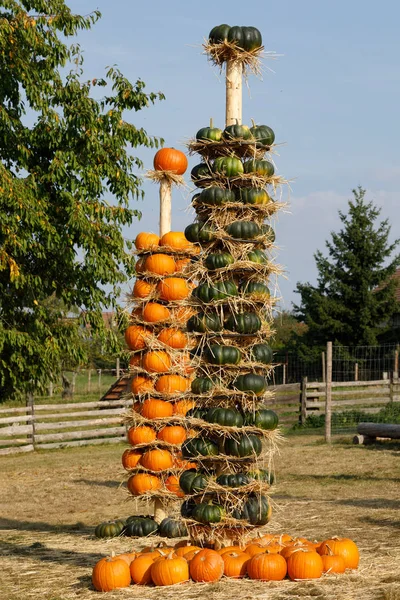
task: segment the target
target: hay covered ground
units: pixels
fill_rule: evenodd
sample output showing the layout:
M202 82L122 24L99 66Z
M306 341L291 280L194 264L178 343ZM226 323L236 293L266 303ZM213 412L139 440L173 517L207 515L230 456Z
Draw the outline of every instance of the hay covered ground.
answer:
M135 586L106 594L109 599L139 598L145 600L186 598L191 599L225 600L240 595L241 600L263 598L284 600L289 598L387 600L400 600L400 445L390 442L367 447L353 446L348 439L329 447L322 444L320 438L308 436L293 436L286 439L276 463L278 483L274 500L275 510L269 530L320 539L336 534L353 538L360 548L361 558L359 570L340 576L326 576L316 581L264 583L259 582L223 580L216 584L190 584L165 589ZM0 600L52 600L95 599L100 595L91 588L91 568L97 560L113 550L117 552L144 545L127 538L106 541L96 539L93 534L94 526L101 521L134 513L133 502L127 502L124 490L119 488L120 476L120 458L124 447L120 445L41 452L29 455L1 458L0 488L1 492Z

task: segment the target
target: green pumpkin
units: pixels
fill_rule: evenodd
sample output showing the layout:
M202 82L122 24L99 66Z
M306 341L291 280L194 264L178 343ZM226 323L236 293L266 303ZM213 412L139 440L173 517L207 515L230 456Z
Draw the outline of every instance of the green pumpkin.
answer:
M266 255L263 251L257 249L250 251L247 255L247 260L259 264L268 264L268 259Z
M266 236L267 236L267 241L272 244L275 240L275 232L273 228L268 224L263 224L261 227L261 233Z
M251 482L251 478L248 474L242 473L231 473L227 474L223 474L219 475L216 479L216 483L222 486L227 487L236 488L241 487L247 485Z
M127 523L125 530L125 535L129 537L143 537L158 533L158 524L150 517L145 517L133 520Z
M267 388L267 383L265 377L252 373L240 375L231 383L232 388L244 392L251 392L257 396L264 394Z
M193 223L187 226L184 232L185 236L187 240L193 243L206 243L214 240L215 236L214 229L210 225L200 221L199 222Z
M202 473L194 469L190 469L183 472L179 479L179 486L185 494L193 494L199 492L203 490L207 487L208 483L208 478Z
M211 186L204 189L201 193L197 201L199 204L203 204L213 206L220 206L231 202L235 202L236 198L235 194L232 190L226 189L221 188L216 186Z
M219 317L216 313L205 313L201 312L197 314L192 316L187 322L187 331L192 332L196 332L205 333L208 331L218 332L222 330L222 325L221 321Z
M225 454L229 456L240 457L247 457L255 455L257 456L261 453L262 449L262 444L260 439L256 435L250 434L246 434L235 438L226 438L224 442L224 450Z
M225 128L223 132L222 137L227 140L247 140L251 138L251 133L249 127L245 125L235 124L237 125L230 125Z
M244 166L244 173L253 173L259 176L272 177L274 173L274 165L270 162L266 160L260 160L252 159L245 162L243 166Z
M194 394L205 394L212 390L215 386L215 382L213 379L206 377L197 377L192 381L191 386L191 392ZM190 409L193 410L203 410L201 409ZM208 411L204 410L204 414ZM190 415L188 412L186 416Z
M204 350L204 356L205 360L211 364L218 365L226 365L231 364L235 365L240 363L241 359L241 353L239 349L233 346L220 345L216 344L212 344Z
M227 33L227 41L235 44L240 48L248 52L250 52L259 48L262 46L262 39L261 32L257 28L250 26L232 26Z
M193 509L196 507L196 503L194 499L193 498L189 498L182 503L181 508L181 516L184 518L191 518L192 516Z
M217 444L210 439L201 437L197 437L195 438L190 438L183 443L181 448L183 457L187 458L199 456L215 456L219 454L219 449Z
M257 332L261 329L262 323L260 317L255 313L247 312L242 313L235 313L231 315L226 319L225 323L225 327L227 330L242 334L253 334Z
M253 281L247 281L242 283L240 287L240 292L246 295L251 295L263 297L270 297L270 291L267 285L261 282Z
M160 537L174 538L178 538L183 537L188 535L186 527L182 521L178 519L174 519L169 517L165 517L161 522L159 526L159 533Z
M202 187L207 184L203 182L204 178L209 178L212 174L209 167L206 163L200 163L193 168L191 172L191 179L196 186L197 187Z
M226 24L221 24L221 25L214 27L210 32L208 38L210 43L212 44L216 44L224 42L227 38L230 28L230 26Z
M261 234L261 229L255 222L251 221L234 221L226 227L226 232L232 237L236 239L242 239L246 240L255 238Z
M207 303L218 300L222 300L238 296L238 289L235 283L231 281L222 281L220 282L216 282L211 285L202 284L193 290L192 295L200 300L205 303Z
M196 408L189 409L189 410L186 414L186 418L204 419L205 414L207 413L207 409L203 409L195 407Z
M269 471L262 469L254 469L256 470L249 471L247 474L249 477L255 480L265 482L271 485L275 482L275 478L274 474L269 472Z
M261 343L259 344L252 345L250 354L252 359L256 362L267 364L271 364L273 359L273 352L271 348L268 344Z
M279 420L278 416L273 410L267 409L261 409L251 412L245 413L245 424L248 425L254 425L254 426L264 430L273 430L277 428Z
M274 131L268 126L264 125L254 125L250 129L251 134L253 138L256 142L256 148L268 148L274 143L275 137Z
M238 188L235 193L237 202L241 202L245 204L260 205L268 205L273 201L265 189L261 188L255 188L252 187L248 188Z
M213 169L214 173L220 174L225 176L229 178L238 176L244 172L243 165L242 161L236 157L219 157L214 160Z
M243 417L241 413L237 410L233 408L214 407L209 409L204 418L204 420L210 423L216 423L223 426L238 427L243 427Z
M222 506L216 504L206 503L201 503L196 505L192 511L192 517L194 520L204 524L219 523L223 519L224 515L224 510Z
M213 122L210 118L210 126L201 128L196 134L196 140L200 141L204 140L215 141L219 142L222 138L222 130L218 128L213 127ZM251 138L251 134L249 130L249 135Z
M126 524L121 518L117 520L110 521L108 522L104 522L96 526L95 531L95 536L99 538L109 538L116 537L122 534L124 531Z
M255 494L250 494L246 501L241 512L241 519L248 521L250 524L258 526L264 525L269 522L271 516L272 510L267 497L263 495Z
M224 252L220 252L218 253L210 253L207 257L204 263L207 269L211 271L226 267L227 266L234 263L235 261L233 257L230 253Z

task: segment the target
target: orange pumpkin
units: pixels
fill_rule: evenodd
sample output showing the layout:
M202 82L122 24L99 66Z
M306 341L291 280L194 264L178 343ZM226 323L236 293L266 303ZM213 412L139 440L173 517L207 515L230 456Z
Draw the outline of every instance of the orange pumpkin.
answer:
M132 355L129 360L129 366L131 367L138 366L138 368L141 364L142 360L142 353L137 353L133 355Z
M140 375L133 377L131 384L131 390L133 394L141 394L153 391L154 387L153 383L151 379Z
M185 459L183 459L182 454L183 453L179 452L174 456L174 466L178 468L186 470L193 469L197 469L198 465L194 462L191 462Z
M144 308L142 313L143 319L146 322L152 323L165 321L170 318L170 312L168 308L158 303L152 302L148 302Z
M184 349L188 343L188 339L185 333L180 329L170 327L172 328L166 328L161 331L158 336L157 339L164 344L174 349Z
M129 449L125 450L122 456L122 464L124 468L128 470L136 467L142 457L142 453L138 451L137 451Z
M153 564L155 559L160 557L160 553L146 553L140 555L131 563L130 568L130 572L133 582L140 585L146 585L151 583L151 567Z
M136 262L135 266L135 270L137 274L141 274L145 272L145 265L146 257L142 257Z
M175 262L175 269L177 273L183 273L188 268L191 263L192 262L190 258L185 258L181 259L176 259Z
M250 557L252 557L256 555L265 553L266 551L266 547L261 545L257 543L253 543L246 546L245 551Z
M350 538L332 538L322 542L318 549L318 553L321 555L328 555L330 554L342 556L345 562L346 568L353 569L357 569L359 562L359 552L356 544Z
M144 356L142 362L143 369L150 373L164 373L168 372L171 368L171 357L166 351L156 350L147 352Z
M137 554L136 552L125 552L127 553L119 554L115 557L124 560L130 567L131 562L136 558Z
M321 555L322 560L323 564L323 572L335 573L337 574L344 573L346 569L346 565L343 556L335 555Z
M201 550L201 548L197 546L191 544L189 541L185 540L185 541L179 543L175 545L175 552L177 556L183 557L187 554L195 550Z
M287 571L287 564L285 559L281 555L264 553L265 554L258 554L252 557L247 564L247 572L250 578L254 579L270 581L278 581L285 578Z
M192 243L188 241L185 236L184 232L178 232L170 231L163 235L160 240L160 246L166 247L170 248L174 250L185 250L191 247Z
M302 550L293 553L287 560L287 571L290 579L294 580L297 579L313 579L321 577L323 570L323 563L320 555L316 551ZM267 555L270 557L276 555Z
M156 154L153 161L154 169L158 171L170 171L175 174L182 175L184 174L188 166L188 162L186 157L184 153L174 148L161 148Z
M220 580L224 572L224 562L221 556L216 551L208 549L204 549L199 552L196 555L190 562L189 568L190 570L190 575L193 580L197 582L214 582Z
M162 471L169 469L173 466L173 461L171 453L165 449L157 448L155 449L149 450L142 455L140 462L140 464L147 469L155 472Z
M144 265L145 271L156 274L161 275L172 275L175 271L175 260L171 256L161 253L153 254L147 257Z
M133 446L141 444L147 444L152 442L156 439L157 435L155 431L151 427L147 426L140 426L136 427L132 427L128 430L127 435L128 442Z
M137 351L146 348L146 343L149 339L152 333L147 329L141 326L133 325L128 327L125 331L125 339L126 343L130 350Z
M157 286L157 290L159 294L160 299L168 301L177 301L182 300L188 297L190 293L190 289L188 284L186 280L180 277L167 277L159 282Z
M154 250L158 248L160 239L159 236L153 233L144 232L140 232L135 239L135 246L137 250Z
M181 415L185 416L189 410L195 407L196 405L195 401L189 400L181 400L181 401L174 403L174 408L173 406L174 414Z
M180 478L175 475L170 475L165 481L165 487L170 491L176 495L176 496L181 498L185 496L184 492L182 490L179 485L179 479Z
M137 473L129 478L127 485L128 490L130 491L132 495L142 495L149 491L157 490L161 488L161 483L160 479L156 476L148 473Z
M133 297L142 299L147 298L154 293L155 289L156 289L155 284L150 283L144 280L137 279L134 286L133 291Z
M231 552L240 553L245 553L245 551L242 547L233 545L229 546L223 547L217 550L218 554L220 554L222 557L223 555L223 554Z
M127 563L123 559L116 557L106 557L97 562L92 571L92 581L93 585L97 591L105 592L129 586L131 582L131 578L130 569Z
M163 400L159 399L147 398L143 403L141 411L141 415L146 418L151 420L159 418L163 418L172 416L173 412L173 408L172 404Z
M229 551L231 552L226 552L221 555L224 563L224 575L228 577L235 578L240 578L245 576L247 572L247 563L250 561L251 557L247 554L243 552L239 552Z
M165 426L157 433L157 438L170 444L181 445L185 441L187 437L186 430L184 427L177 425L173 425L169 426Z
M172 394L176 392L187 392L190 388L190 380L179 375L161 375L157 380L155 385L155 389L159 392L170 393Z
M185 582L189 580L189 570L187 561L184 558L177 556L172 552L171 553L158 559L156 559L151 568L151 575L153 583L157 586L163 586L172 585Z

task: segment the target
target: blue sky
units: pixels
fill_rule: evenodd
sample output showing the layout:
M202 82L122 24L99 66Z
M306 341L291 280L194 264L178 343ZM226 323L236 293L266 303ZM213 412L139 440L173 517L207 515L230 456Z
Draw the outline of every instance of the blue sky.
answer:
M288 208L276 220L277 262L284 266L285 276L279 279L281 306L288 309L300 299L293 291L298 281L315 282L317 275L313 255L317 249L323 250L331 231L340 229L338 210L345 210L353 188L361 185L382 210L381 217L390 219L393 239L399 236L400 140L400 39L398 34L400 6L397 0L383 0L379 3L368 0L337 0L333 3L320 0L281 0L275 3L256 0L250 3L222 0L197 3L181 0L137 2L133 0L69 0L68 4L75 13L86 14L98 7L103 16L92 30L78 35L85 57L85 78L101 77L106 66L116 64L130 81L144 80L148 91L162 91L167 99L146 110L127 116L135 125L144 127L151 134L163 137L166 145L185 150L185 142L213 117L215 125L223 128L225 104L224 78L202 53L201 43L213 26L225 22L231 25L255 25L261 30L265 48L281 55L275 60L265 60L262 80L250 76L243 97L243 123L249 123L251 118L272 127L281 146L275 160L279 173L292 181ZM145 200L137 205L143 212L143 219L124 233L132 240L138 231L157 230L158 190L156 185L144 182ZM181 230L194 219L188 211L191 193L175 189L173 199L173 230ZM154 151L140 148L135 153L144 161L146 169L151 168ZM193 167L199 160L190 157L189 166Z

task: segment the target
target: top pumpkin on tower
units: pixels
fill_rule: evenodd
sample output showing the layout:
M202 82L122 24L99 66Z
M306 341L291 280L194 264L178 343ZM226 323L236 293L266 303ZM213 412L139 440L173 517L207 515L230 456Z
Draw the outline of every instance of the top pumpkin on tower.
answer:
M261 32L256 27L250 26L235 26L231 27L226 24L222 24L213 28L210 32L208 37L210 44L220 44L226 42L235 46L238 48L247 52L251 52L262 47L262 39Z

